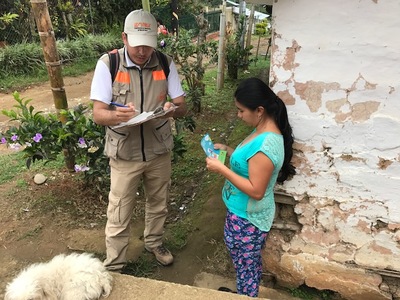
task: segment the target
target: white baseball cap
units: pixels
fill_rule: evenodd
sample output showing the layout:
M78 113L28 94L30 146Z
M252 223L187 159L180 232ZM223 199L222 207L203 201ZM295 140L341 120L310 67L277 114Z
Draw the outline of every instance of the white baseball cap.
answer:
M127 36L128 43L131 47L142 46L149 46L155 48L157 47L157 22L154 16L149 12L148 12L141 9L130 12L127 16L125 20L124 31Z

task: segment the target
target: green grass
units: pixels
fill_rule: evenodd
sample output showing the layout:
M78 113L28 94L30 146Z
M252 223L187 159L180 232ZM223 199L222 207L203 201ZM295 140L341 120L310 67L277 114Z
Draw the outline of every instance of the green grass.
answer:
M22 173L26 170L26 167L25 162L23 158L23 155L20 151L19 153L15 153L0 155L0 165L2 166L2 170L0 173L0 184L6 183L7 182L11 180L18 175Z
M98 58L98 57L94 58L82 59L76 63L72 65L68 65L64 66L62 72L64 77L65 76L78 76L84 74L88 72L94 71Z
M190 221L191 220L186 219L184 220L180 220L177 222L168 227L168 229L166 233L165 242L167 248L174 252L175 252L184 248L184 247L187 243L187 239L190 233L193 232L194 228Z
M27 169L26 162L23 151L18 152L0 155L0 164L2 167L2 172L0 172L0 184L3 184L12 180L16 177L25 172L36 173L42 171L46 174L51 174L52 171L57 170L64 167L63 158L61 154L55 161L37 161L31 165L31 169ZM17 185L21 188L27 185L23 183L23 179L19 178L17 180Z
M133 261L129 261L123 270L123 274L126 274L138 277L147 277L145 278L153 277L158 265L153 256L148 253L144 253L144 255L140 256L137 260Z
M335 294L333 291L327 290L320 290L306 286L307 285L303 285L299 287L294 289L288 289L289 292L292 296L297 297L301 299L308 300L318 300L322 299L323 300L328 300L333 299L333 298Z
M28 182L24 179L17 179L16 183L16 187L21 189L22 188L27 188L28 186Z

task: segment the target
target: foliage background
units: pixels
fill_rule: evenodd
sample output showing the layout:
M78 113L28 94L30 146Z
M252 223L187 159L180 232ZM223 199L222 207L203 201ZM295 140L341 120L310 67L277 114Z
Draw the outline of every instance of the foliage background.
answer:
M48 0L47 4L57 44L57 50L63 66L63 74L67 76L73 76L78 74L70 73L69 64L78 64L81 68L81 73L93 70L97 59L105 52L122 46L121 35L124 20L128 11L141 8L141 1L104 0L100 1L86 0ZM47 71L34 18L31 9L30 0L6 0L0 2L0 66L0 91L6 92L24 87L19 77L23 76L27 77L27 82L35 83L47 80ZM181 6L179 21L180 28L193 31L194 36L198 30L196 26L196 16L204 11L204 5L213 6L212 1L201 1L194 3L185 0L179 2ZM169 27L170 23L171 9L168 1L152 0L150 4L152 13ZM209 25L208 32L218 31L220 11L212 8L209 13L205 15Z
M116 31L121 32L123 27L123 23L127 13L135 9L139 9L143 6L141 0L103 0L99 1L89 0L47 0L47 4L55 35L57 40L68 40L83 36L87 34L101 34ZM31 8L30 0L2 0L0 3L0 42L10 45L18 43L26 43L39 42L39 38ZM194 17L201 11L203 6L216 7L221 3L213 0L207 1L196 1L196 5L191 1L185 0L179 2L179 18L180 26L188 30L193 29L195 24ZM171 22L172 14L169 1L151 0L150 7L152 12L156 18L160 18L167 27L171 30ZM217 13L211 23L219 26L219 11Z

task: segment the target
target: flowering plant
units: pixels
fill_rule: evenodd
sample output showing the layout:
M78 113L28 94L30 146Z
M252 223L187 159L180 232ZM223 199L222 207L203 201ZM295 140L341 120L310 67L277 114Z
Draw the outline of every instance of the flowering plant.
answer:
M65 110L61 110L58 114L38 112L35 112L33 106L29 105L32 99L26 100L20 97L16 91L13 95L17 103L12 110L2 110L2 114L8 116L12 124L5 132L0 132L0 142L15 150L20 150L24 152L27 159L26 164L28 168L37 160L54 160L63 152L67 168L76 172L85 171L85 178L88 182L97 186L100 191L104 188L97 185L108 184L108 159L103 155L104 145L104 127L95 124L92 118L88 117L89 107L80 105L73 109ZM61 123L60 119L67 120Z

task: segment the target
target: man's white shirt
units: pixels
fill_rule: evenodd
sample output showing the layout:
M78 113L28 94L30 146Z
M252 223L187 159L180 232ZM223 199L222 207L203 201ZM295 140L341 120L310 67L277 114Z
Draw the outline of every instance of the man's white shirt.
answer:
M91 86L90 99L93 100L97 100L109 104L112 100L112 80L110 71L106 64L102 60L98 60L94 73ZM170 72L167 79L168 85L168 96L172 99L174 99L185 94L182 87L175 63L172 60L169 67L170 68ZM127 63L127 67L135 66L139 69L141 68L134 64L127 55L126 50L125 51L125 56Z

